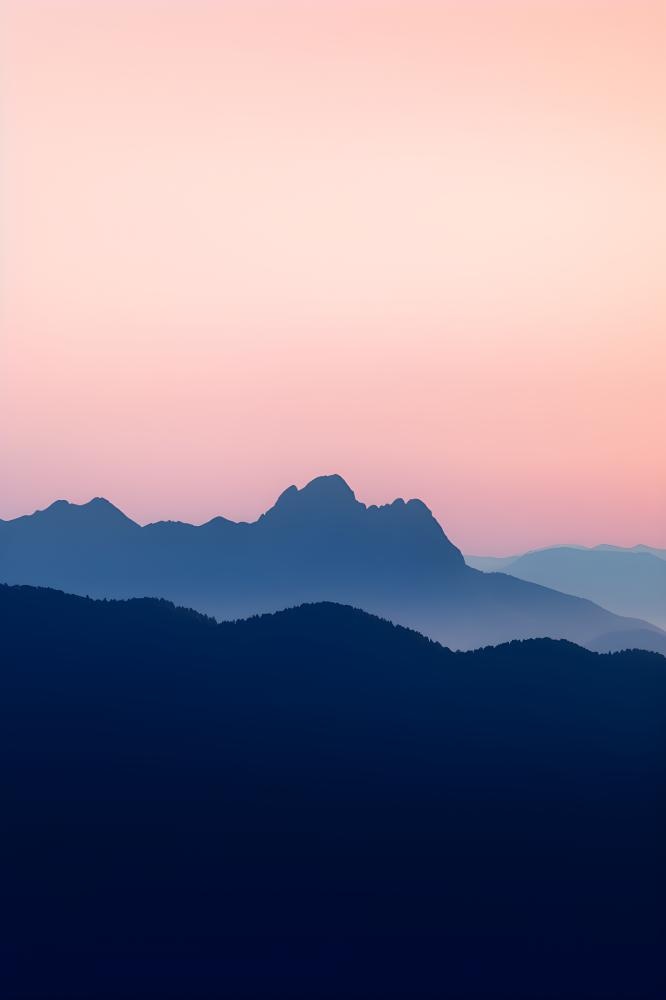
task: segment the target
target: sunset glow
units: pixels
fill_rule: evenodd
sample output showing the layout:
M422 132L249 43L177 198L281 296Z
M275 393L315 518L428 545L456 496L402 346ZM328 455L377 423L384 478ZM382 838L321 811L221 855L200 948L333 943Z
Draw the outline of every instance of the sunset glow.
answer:
M103 494L140 522L165 518L202 521L216 514L253 520L287 485L339 472L367 504L418 495L430 506L452 540L466 552L505 553L557 542L666 545L666 390L665 7L656 0L482 0L311 2L292 0L9 0L5 4L3 107L3 314L0 341L0 517L15 517L63 497L78 502Z

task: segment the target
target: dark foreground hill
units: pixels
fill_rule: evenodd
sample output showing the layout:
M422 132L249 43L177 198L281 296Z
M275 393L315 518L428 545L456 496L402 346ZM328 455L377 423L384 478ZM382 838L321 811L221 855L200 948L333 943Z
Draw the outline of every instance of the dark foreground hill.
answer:
M4 998L374 998L654 1000L664 995L663 933L666 659L651 653L594 654L565 642L538 640L456 655L413 633L347 607L317 604L243 622L219 624L161 601L100 602L28 587L0 587L0 748L2 752L0 995Z
M600 639L619 632L641 633L641 647L662 651L666 634L647 622L619 617L591 602L499 573L490 575L470 568L425 505L420 500L398 501L378 507L361 504L340 476L324 476L299 490L292 486L281 495L274 506L253 523L237 523L218 517L199 527L172 521L140 526L102 498L80 506L58 501L42 512L0 523L0 582L46 586L93 597L163 597L222 619L233 619L310 602L332 601L351 605L414 628L453 648L469 649L514 639L548 636L599 648ZM611 639L605 649L615 648Z

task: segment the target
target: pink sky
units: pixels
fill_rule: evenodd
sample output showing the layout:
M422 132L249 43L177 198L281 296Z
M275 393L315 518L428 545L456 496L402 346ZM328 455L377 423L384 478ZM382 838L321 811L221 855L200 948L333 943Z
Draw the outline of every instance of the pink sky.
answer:
M340 472L366 503L418 495L430 505L452 539L467 552L503 553L560 541L666 544L666 211L665 184L666 6L656 0L438 0L227 0L4 0L3 318L0 339L0 517L16 516L64 497L78 502L103 494L138 519L255 518L287 486L326 472Z

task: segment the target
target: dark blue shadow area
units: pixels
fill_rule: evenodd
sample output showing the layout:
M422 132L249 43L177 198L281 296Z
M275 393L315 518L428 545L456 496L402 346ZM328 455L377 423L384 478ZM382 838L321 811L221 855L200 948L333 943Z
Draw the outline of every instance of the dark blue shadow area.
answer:
M663 946L666 659L643 651L599 656L566 642L535 640L457 655L407 630L339 604L320 604L226 625L160 601L102 602L29 587L1 587L0 748L2 755L0 994L3 998L415 998L653 1000L665 996Z

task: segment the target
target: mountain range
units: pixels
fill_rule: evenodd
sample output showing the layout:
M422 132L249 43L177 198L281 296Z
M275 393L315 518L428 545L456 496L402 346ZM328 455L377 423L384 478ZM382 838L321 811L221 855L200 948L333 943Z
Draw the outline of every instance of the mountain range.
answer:
M310 602L327 601L353 605L415 629L455 649L469 649L519 638L542 637L563 638L600 650L627 646L666 651L666 634L654 625L640 619L620 617L586 600L502 573L484 573L469 566L422 501L399 499L381 507L362 504L341 476L321 476L300 489L290 486L258 521L237 523L219 516L199 526L169 520L140 526L102 497L81 506L60 500L40 512L0 523L0 580L7 583L47 586L82 595L117 598L159 596L227 621Z
M661 1000L666 986L661 935L664 890L663 796L665 767L666 659L643 651L597 655L564 641L533 640L456 654L417 634L343 605L315 604L233 623L219 623L161 600L97 601L40 588L0 586L0 757L1 832L0 995L6 999L244 1000L433 1000L444 997L468 1000Z
M465 557L468 565L487 572L502 572L518 578L592 600L616 614L639 617L666 629L666 550L656 549L641 545L625 548L608 545L600 545L593 548L578 546L555 546L509 557Z

